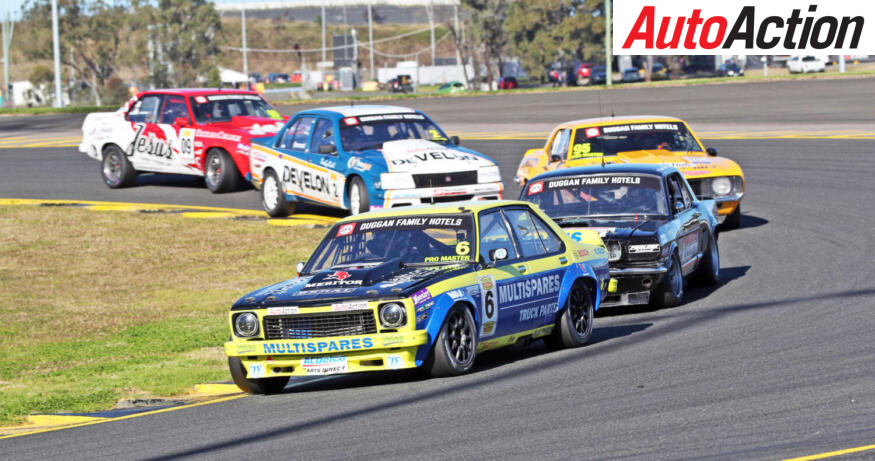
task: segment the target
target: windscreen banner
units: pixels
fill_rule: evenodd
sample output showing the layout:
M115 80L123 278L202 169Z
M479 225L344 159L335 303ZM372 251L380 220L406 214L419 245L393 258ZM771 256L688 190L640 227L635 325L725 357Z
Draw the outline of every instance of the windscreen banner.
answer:
M854 0L802 1L768 0L614 0L612 50L614 55L784 55L875 54L875 2Z

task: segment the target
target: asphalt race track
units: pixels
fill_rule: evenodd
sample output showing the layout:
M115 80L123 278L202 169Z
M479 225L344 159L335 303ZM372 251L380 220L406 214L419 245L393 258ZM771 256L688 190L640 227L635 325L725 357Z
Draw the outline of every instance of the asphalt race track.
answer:
M188 457L218 459L286 458L291 459L702 459L782 459L875 444L875 168L873 140L720 140L705 142L742 165L747 181L741 229L720 233L722 283L715 288L688 287L686 304L672 309L606 308L597 316L592 344L579 349L550 353L540 344L482 355L472 374L456 378L424 379L411 372L341 376L290 388L282 395L258 396L96 425L0 440L0 458L171 459ZM72 148L0 150L0 197L106 200L259 208L258 194L252 190L213 196L196 181L179 176L143 176L138 187L112 192L100 182L97 164ZM468 141L463 143L498 159L510 199L520 190L510 181L522 150L542 144L537 141ZM863 99L873 124L871 82ZM872 450L840 459L874 459ZM708 117L720 118L715 108Z

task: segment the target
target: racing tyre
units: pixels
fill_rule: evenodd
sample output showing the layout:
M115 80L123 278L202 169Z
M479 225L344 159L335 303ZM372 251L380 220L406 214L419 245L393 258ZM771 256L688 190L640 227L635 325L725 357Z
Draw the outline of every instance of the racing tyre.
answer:
M105 148L103 154L103 160L101 163L101 171L102 177L106 185L110 188L122 188L131 186L136 181L137 173L127 158L126 154L118 146L112 145Z
M424 364L424 368L431 377L442 377L459 375L468 372L473 366L476 356L477 341L476 336L476 328L473 317L470 311L462 305L456 304L449 311L435 343Z
M652 306L661 308L678 306L681 303L684 291L684 284L682 268L680 261L676 253L671 257L671 264L663 279L651 295L650 302Z
M727 217L723 223L722 226L728 229L737 229L740 227L741 213L741 207L740 202L736 207L734 211L729 215Z
M221 193L235 190L238 186L238 181L240 174L230 155L225 151L218 149L210 149L207 154L206 160L204 166L205 182L209 190L214 193Z
M264 177L264 181L261 188L262 205L264 210L272 217L285 217L294 211L294 204L290 204L286 199L279 180L276 174L273 170L267 170Z
M279 377L255 379L250 379L246 378L246 371L241 361L238 357L228 357L229 367L233 380L238 387L244 392L252 394L274 394L282 392L289 380L289 377Z
M714 237L708 238L708 246L697 268L695 276L696 281L703 285L716 285L719 281L719 250L717 241Z
M350 206L350 211L351 215L355 215L366 212L370 210L370 203L367 189L361 178L356 176L351 179L348 194L348 198Z
M572 287L569 293L565 308L559 316L557 324L549 336L545 338L546 345L553 350L557 350L582 346L590 340L593 328L594 307L590 291L584 281L576 281Z

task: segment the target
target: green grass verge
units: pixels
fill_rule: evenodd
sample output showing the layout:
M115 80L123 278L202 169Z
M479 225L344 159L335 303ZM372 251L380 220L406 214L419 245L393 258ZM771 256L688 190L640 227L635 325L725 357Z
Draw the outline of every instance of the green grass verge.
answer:
M325 230L267 226L263 222L196 220L174 215L149 215L121 212L98 212L85 209L23 206L5 206L0 208L0 312L0 425L20 422L28 413L83 412L110 409L121 399L173 396L198 383L230 380L221 345L228 339L227 311L231 303L247 292L293 276L295 262L304 260Z
M114 106L73 106L61 108L47 107L13 108L0 108L0 115L36 115L58 113L80 113L103 112L111 112L116 110L120 107L118 105Z

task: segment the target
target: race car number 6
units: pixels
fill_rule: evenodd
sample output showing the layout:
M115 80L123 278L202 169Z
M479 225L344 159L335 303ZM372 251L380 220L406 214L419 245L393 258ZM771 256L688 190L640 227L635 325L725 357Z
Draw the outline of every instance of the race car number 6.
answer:
M470 252L470 242L466 241L462 241L458 242L455 248L456 255L465 256L463 255L468 255Z

